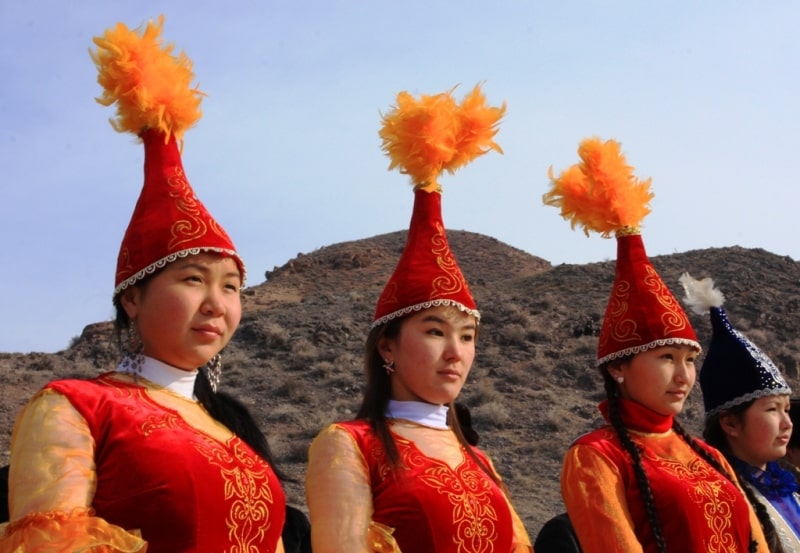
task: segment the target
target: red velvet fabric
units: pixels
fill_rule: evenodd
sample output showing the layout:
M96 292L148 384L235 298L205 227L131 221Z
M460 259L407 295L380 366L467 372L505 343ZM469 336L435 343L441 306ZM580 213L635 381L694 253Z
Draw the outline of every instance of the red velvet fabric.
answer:
M465 279L450 249L442 219L441 208L441 193L437 191L430 192L423 189L416 189L415 198L406 246L392 276L386 285L377 303L374 320L377 321L386 316L392 315L415 306L430 307L427 302L439 301L449 304L456 304L466 309L476 311L476 305Z
M97 488L92 504L97 516L126 529L139 529L149 545L147 553L214 552L274 552L281 534L285 516L285 496L271 467L236 436L222 443L191 427L175 412L156 403L139 387L101 376L91 381L71 380L56 381L47 385L66 396L87 422L95 441Z
M599 338L597 358L601 362L609 356L615 358L661 345L680 343L700 349L695 332L681 306L654 268L647 256L640 234L618 236L616 268L612 292L606 309Z
M115 288L152 265L180 252L195 250L213 251L232 256L236 262L244 279L245 268L229 236L211 215L195 194L184 172L175 136L165 142L164 135L156 130L146 130L141 133L145 151L144 162L144 184L119 250L115 281Z
M748 552L751 538L751 512L746 498L735 484L695 453L685 441L671 430L672 417L658 414L632 401L621 400L621 415L625 426L631 430L631 437L642 452L642 463L653 493L656 511L669 552ZM658 551L645 509L645 503L637 483L632 462L612 427L607 426L580 437L572 446L593 448L618 474L625 492L625 507L630 514L633 530L646 553ZM594 525L598 519L582 511L575 511L568 513L580 536L583 525ZM582 489L591 489L578 481L562 482L577 494ZM700 442L726 469L728 464L719 452ZM596 528L584 533L590 535L592 531L611 533L611 529ZM607 417L607 402L600 405L603 414ZM611 500L616 498L610 489L606 495ZM599 475L587 474L585 478L600 478ZM592 500L603 504L599 497ZM625 524L625 520L618 520L619 525Z
M463 463L454 470L444 463L425 456L412 442L394 434L400 457L407 469L393 470L389 464L380 441L375 437L366 421L360 420L337 424L352 434L368 466L373 495L374 521L394 529L393 535L402 552L425 553L504 553L512 551L514 534L512 516L503 492L465 451ZM483 454L475 448L477 455L484 460Z

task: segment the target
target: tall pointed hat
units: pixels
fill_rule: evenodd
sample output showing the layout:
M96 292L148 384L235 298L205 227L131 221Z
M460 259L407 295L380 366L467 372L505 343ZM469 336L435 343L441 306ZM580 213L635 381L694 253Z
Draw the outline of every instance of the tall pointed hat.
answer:
M210 214L195 194L183 169L180 151L184 132L201 118L200 104L203 93L191 85L193 76L191 60L183 53L172 55L173 45L163 43L161 36L163 21L162 15L156 22L149 21L144 28L132 30L120 23L94 39L96 47L90 54L98 69L98 83L105 89L97 101L106 107L116 103L116 117L110 121L116 131L133 133L144 145L144 183L120 247L115 278L114 297L127 288L178 258L202 252L212 252L232 257L237 264L244 282L245 267L229 236Z
M650 211L648 204L653 196L650 187L651 180L641 181L633 175L633 168L627 164L618 142L610 140L604 142L596 137L581 141L578 151L581 161L565 170L556 179L550 169L551 189L542 197L545 204L560 208L562 217L570 221L572 227L581 226L587 236L593 230L608 239L613 233L617 241L617 255L613 287L603 320L598 344L597 365L660 346L679 344L688 345L700 351L700 347L694 330L681 306L664 283L647 256L639 227L641 222Z
M772 360L745 336L734 328L722 306L725 300L724 295L715 287L712 278L696 279L685 273L679 279L685 291L685 303L698 315L710 315L712 334L699 375L699 380L703 398L706 418L751 400L774 395L790 395L792 391Z
M380 133L383 151L392 159L389 168L410 176L415 196L406 245L397 266L378 300L372 326L378 326L394 319L425 308L444 305L453 306L480 319L480 315L467 283L450 249L442 217L439 177L444 170L451 173L491 150L503 152L493 140L506 107L488 107L478 84L459 105L452 96L452 90L432 96L422 95L418 100L407 92L398 93L396 106L384 116Z

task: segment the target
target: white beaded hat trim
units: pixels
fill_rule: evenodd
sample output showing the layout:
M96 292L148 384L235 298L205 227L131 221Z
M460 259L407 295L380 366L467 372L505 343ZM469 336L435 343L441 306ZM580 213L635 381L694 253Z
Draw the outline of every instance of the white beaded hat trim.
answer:
M469 308L457 301L446 299L439 299L437 300L432 300L406 307L383 316L372 323L370 329L373 329L392 320L409 314L415 312L434 307L447 306L451 306L456 308L463 312L475 317L478 323L480 322L480 314L478 310Z
M175 261L179 258L183 258L205 252L210 252L224 254L236 258L243 269L242 280L242 285L244 285L246 275L246 271L244 263L236 251L224 248L204 247L198 247L183 250L170 254L149 265L136 273L121 283L115 288L113 297L116 297L121 292L147 276L166 266L167 264Z
M671 345L686 345L696 349L698 353L702 351L700 344L695 341L683 338L675 338L671 339L661 339L653 341L647 344L624 349L607 355L597 360L597 366L600 366L610 361L643 352L653 348Z

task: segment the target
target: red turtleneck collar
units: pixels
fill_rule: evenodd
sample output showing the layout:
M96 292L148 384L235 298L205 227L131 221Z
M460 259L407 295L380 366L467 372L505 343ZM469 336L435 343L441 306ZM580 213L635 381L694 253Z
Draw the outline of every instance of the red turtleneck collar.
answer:
M649 433L662 433L671 429L673 424L674 415L663 415L652 410L634 401L624 399L620 398L619 401L621 417L626 428L635 431ZM599 409L606 421L610 423L609 416L609 402L606 400L599 404Z

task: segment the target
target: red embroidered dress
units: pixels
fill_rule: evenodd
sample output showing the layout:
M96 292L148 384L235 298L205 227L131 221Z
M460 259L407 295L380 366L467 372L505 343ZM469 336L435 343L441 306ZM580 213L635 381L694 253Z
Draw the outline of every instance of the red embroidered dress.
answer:
M306 488L313 525L316 511L328 508L329 480L351 481L341 487L356 490L351 497L339 499L336 516L324 516L319 532L325 545L323 551L401 551L405 553L505 553L515 551L531 551L526 532L503 491L458 444L452 431L419 427L420 433L438 433L437 442L451 441L448 447L460 448L462 461L452 468L450 464L427 455L412 441L392 431L401 460L407 469L396 470L391 467L380 441L373 433L367 421L360 420L334 424L321 433L311 448ZM488 458L478 449L473 450L491 468Z
M760 526L750 505L738 487L696 454L684 440L671 430L673 417L658 414L634 402L621 400L622 418L633 440L643 452L642 463L650 484L668 551L678 553L748 553L750 540L757 540L759 552L768 552ZM656 553L658 549L654 540L631 460L611 426L606 426L580 437L566 453L561 480L562 494L569 516L578 536L584 553L605 553L616 551ZM721 454L712 448L705 446L731 476L734 472ZM607 402L603 402L600 410L607 416Z
M224 441L192 425L179 412L153 400L151 383L131 384L107 374L92 380L64 380L51 383L31 401L21 419L43 417L45 428L60 425L65 438L20 448L25 459L24 476L40 479L44 484L32 487L29 482L20 482L27 490L11 490L12 523L8 529L8 542L0 541L0 551L17 542L33 549L32 537L56 543L69 539L82 546L101 543L110 545L102 551L141 551L141 540L130 539L138 534L147 542L147 553L212 552L245 553L284 551L279 543L285 515L285 496L271 467L234 434ZM36 440L40 437L16 434L13 440ZM72 447L81 440L90 448ZM221 426L205 414L210 424Z

